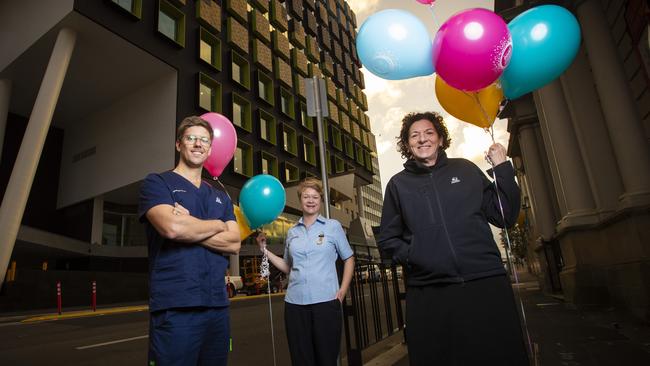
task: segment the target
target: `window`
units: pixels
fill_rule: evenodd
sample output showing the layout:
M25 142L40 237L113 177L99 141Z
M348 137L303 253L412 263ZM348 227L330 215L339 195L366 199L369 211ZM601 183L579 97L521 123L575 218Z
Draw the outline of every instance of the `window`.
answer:
M251 103L243 97L233 92L232 97L232 106L233 110L232 119L233 124L249 132L253 131L252 130L251 111Z
M141 18L142 12L142 0L112 0L116 5L138 18Z
M205 28L201 27L199 33L199 55L200 59L213 67L218 70L221 70L221 47L219 39L213 34L206 30Z
M314 118L307 115L307 107L305 103L301 102L300 104L301 120L301 125L306 128L310 131L314 131Z
M328 175L332 174L332 166L331 162L332 158L331 153L328 151L326 151L326 171Z
M185 17L184 13L166 0L160 0L159 4L158 21L158 31L184 48L185 42Z
M220 84L203 73L199 73L199 106L205 110L212 112L221 112L221 88Z
M350 136L346 135L344 137L345 152L348 157L354 159L354 145Z
M271 114L266 112L262 110L259 110L259 137L263 140L275 145L277 141L276 132L276 123L274 118Z
M283 149L293 155L297 155L297 136L295 130L287 125L288 124L283 124Z
M248 61L245 58L234 51L232 51L232 59L231 76L233 80L245 88L250 90L250 70Z
M300 179L299 170L297 167L289 163L285 162L284 165L284 176L285 182L294 182L299 180Z
M280 90L281 112L289 117L293 119L295 118L294 105L294 98L292 94L288 90L284 88L280 88Z
M333 145L337 150L342 151L343 147L342 138L340 130L336 127L335 126L331 126L332 143Z
M275 176L277 178L279 178L278 169L278 162L276 157L266 152L261 152L261 164L262 174L267 174Z
M250 177L253 175L253 171L252 146L244 142L238 141L234 156L233 157L233 168L234 172L245 176Z
M313 141L308 138L304 136L303 137L303 160L308 163L314 166L316 165L316 158L315 145Z
M363 148L358 144L353 144L355 145L356 153L356 160L360 165L364 165L365 157Z
M345 166L344 162L342 158L338 156L335 156L334 159L334 163L335 173L341 173L345 171Z
M273 80L269 76L259 71L257 73L258 81L257 86L258 84L258 97L265 101L271 105L274 105L274 99Z

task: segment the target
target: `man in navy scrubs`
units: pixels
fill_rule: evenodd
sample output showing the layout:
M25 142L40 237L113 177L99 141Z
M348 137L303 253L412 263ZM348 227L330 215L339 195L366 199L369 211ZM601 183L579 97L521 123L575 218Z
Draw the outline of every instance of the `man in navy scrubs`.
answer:
M223 255L236 254L240 251L240 236L231 201L225 192L217 190L201 179L202 167L210 152L213 139L213 128L198 116L186 117L177 128L175 145L180 157L178 164L172 171L148 175L141 186L139 211L140 219L146 226L149 253L150 301L149 366L180 365L227 365L230 331L228 308L229 304L224 279L229 260Z

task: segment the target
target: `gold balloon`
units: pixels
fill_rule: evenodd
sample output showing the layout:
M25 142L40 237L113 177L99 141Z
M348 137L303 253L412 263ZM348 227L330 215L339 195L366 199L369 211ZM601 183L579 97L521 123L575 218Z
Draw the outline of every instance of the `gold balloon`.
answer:
M253 231L248 224L241 210L238 205L233 205L234 207L234 212L239 229L240 233L240 239L241 241L245 240L248 236L252 234Z
M438 100L443 108L450 114L458 119L475 125L484 128L490 127L493 123L499 111L500 104L503 99L503 92L497 81L486 88L473 92L465 92L454 88L448 85L440 76L436 75L435 90Z

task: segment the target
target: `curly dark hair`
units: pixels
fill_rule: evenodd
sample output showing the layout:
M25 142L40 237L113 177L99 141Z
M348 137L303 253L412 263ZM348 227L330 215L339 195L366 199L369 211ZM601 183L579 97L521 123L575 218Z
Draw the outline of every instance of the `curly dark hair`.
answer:
M397 141L397 149L405 159L412 159L412 154L409 145L409 131L412 124L423 119L430 121L433 125L437 133L443 140L440 150L444 151L450 146L451 140L447 128L441 115L436 112L415 112L407 114L403 119L400 134L400 135L396 137Z

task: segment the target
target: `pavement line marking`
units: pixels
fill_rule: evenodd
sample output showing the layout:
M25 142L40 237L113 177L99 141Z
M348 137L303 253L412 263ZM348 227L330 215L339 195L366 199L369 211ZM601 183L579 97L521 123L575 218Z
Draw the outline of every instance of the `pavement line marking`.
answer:
M103 309L101 309L94 312L90 310L67 312L60 315L58 314L48 314L36 316L21 320L20 323L28 323L48 321L86 317L105 315L144 311L149 311L149 305L138 305L136 306L131 306ZM235 297L230 299L231 302L260 298L264 298L268 296L268 294L261 294L259 295L245 296ZM271 294L272 297L287 295L286 292Z
M81 350L105 346L120 343L147 338L150 336L148 335L142 335L144 336L140 336L122 339L101 343L90 345L77 347L74 349Z
M122 307L99 310L94 312L90 310L69 312L70 313L44 315L40 316L33 317L22 320L21 323L29 323L43 321L47 321L65 319L84 317L102 315L125 313L131 312L142 311L146 311L149 307L146 305L141 305L139 306L134 306Z

